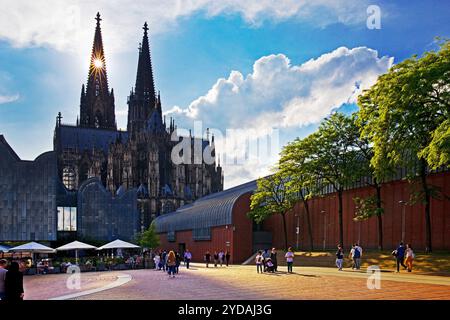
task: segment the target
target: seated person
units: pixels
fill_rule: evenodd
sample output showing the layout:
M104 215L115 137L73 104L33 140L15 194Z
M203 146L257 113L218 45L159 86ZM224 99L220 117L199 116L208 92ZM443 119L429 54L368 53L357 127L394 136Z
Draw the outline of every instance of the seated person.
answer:
M266 262L266 268L267 272L271 272L274 273L274 265L271 259L269 257Z

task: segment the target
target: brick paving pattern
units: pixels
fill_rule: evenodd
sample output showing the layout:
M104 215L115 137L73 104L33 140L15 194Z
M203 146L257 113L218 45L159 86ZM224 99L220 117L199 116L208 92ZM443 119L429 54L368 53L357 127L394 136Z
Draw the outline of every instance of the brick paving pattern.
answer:
M151 270L133 270L118 272L82 273L82 290L87 290L94 287L99 287L116 280L118 274L130 274L133 279L129 282L119 287L80 297L76 299L98 300L109 299L130 299L134 300L145 299L194 299L198 300L249 299L317 299L321 300L334 299L406 300L411 299L441 299L450 300L450 277L444 277L402 273L381 273L381 289L371 291L367 287L368 273L348 270L340 272L332 268L298 267L294 268L294 274L286 274L286 267L280 267L280 272L275 274L257 274L255 266L234 266L217 268L211 267L207 269L203 265L193 264L190 270L180 267L180 273L175 279L169 278L167 274L161 271ZM66 275L41 276L25 277L26 289L26 298L31 299L44 299L75 292L64 287ZM44 288L39 291L37 287Z

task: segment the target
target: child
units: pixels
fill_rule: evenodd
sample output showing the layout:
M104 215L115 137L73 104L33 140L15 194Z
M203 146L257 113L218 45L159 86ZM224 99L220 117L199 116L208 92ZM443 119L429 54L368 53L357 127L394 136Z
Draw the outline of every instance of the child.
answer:
M257 268L257 273L263 273L263 260L262 251L258 251L257 256L256 254L255 260Z
M267 272L271 272L274 273L274 265L271 259L272 258L268 258L266 262L266 268Z

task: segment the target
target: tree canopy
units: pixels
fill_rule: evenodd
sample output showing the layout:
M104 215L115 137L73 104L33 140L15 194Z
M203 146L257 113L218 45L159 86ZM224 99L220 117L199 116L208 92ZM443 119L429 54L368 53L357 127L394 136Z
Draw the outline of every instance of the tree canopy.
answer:
M156 232L155 227L156 226L152 223L147 230L137 235L136 239L140 246L148 248L156 248L160 245L160 241L159 236Z

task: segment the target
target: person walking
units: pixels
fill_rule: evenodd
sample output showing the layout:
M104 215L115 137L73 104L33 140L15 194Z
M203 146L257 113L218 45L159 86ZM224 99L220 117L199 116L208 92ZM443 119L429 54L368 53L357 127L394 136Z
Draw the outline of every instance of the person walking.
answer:
M227 250L225 254L226 267L227 266L228 268L230 260L231 256L230 252Z
M5 259L1 259L0 262L0 300L4 300L6 296L6 289L5 285L6 279L6 274L8 271L6 268L7 262Z
M405 254L406 258L405 260L408 272L412 272L413 262L415 255L410 245L408 243L406 246Z
M339 245L337 247L338 249L336 253L336 266L337 266L339 271L342 271L343 266L344 252L341 244L337 244Z
M219 256L217 252L218 251L215 251L213 256L214 262L214 267L217 267Z
M288 251L285 255L285 257L287 264L288 273L293 273L293 269L294 255L295 257L294 251L293 253L291 246L290 248L289 246Z
M400 243L397 249L392 252L393 255L395 256L396 260L397 273L400 272L400 266L401 264L404 269L407 269L406 265L404 263L405 252L405 248L403 242L400 242Z
M179 267L181 263L181 254L180 256L179 252L177 252L175 253L176 259L176 265L175 269L177 275L179 271Z
M161 260L159 253L156 253L155 257L154 258L155 269L157 270L161 270L161 263L160 258Z
M211 255L209 251L206 251L205 256L205 260L206 266L208 269L209 265L209 264L211 260Z
M219 263L221 268L224 260L224 254L223 250L219 250L221 251L218 253Z
M352 270L358 270L360 269L360 265L362 253L362 250L357 243L355 243L352 248L349 255L353 262Z
M255 262L257 267L257 273L263 273L263 260L262 251L258 251L258 252L255 258Z
M186 265L186 268L189 269L189 265L192 258L192 255L190 251L188 250L186 250L185 254L184 252L184 257Z
M165 273L166 269L167 254L166 250L164 250L161 256L162 268L162 269Z
M266 261L270 258L270 254L268 249L265 249L262 255L263 255L263 260L264 272L268 271L267 270Z
M10 301L18 301L23 300L24 295L23 282L23 276L22 272L20 272L19 268L19 264L16 262L12 262L9 267L5 277L5 300Z
M174 251L171 250L168 254L167 257L167 266L169 277L175 278L176 268L176 256L174 252Z
M275 248L272 248L270 256L271 261L273 265L273 270L276 271L277 271L277 253Z

